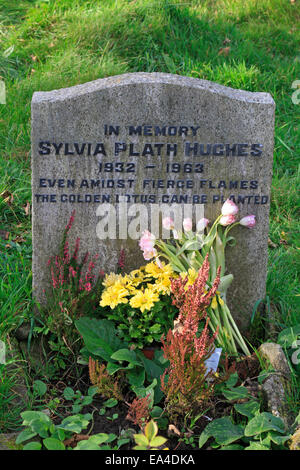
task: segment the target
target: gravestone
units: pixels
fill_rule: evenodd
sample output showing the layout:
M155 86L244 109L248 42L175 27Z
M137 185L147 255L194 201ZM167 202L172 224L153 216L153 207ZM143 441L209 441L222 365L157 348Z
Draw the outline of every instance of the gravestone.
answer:
M33 293L39 301L43 301L43 290L49 281L47 262L49 257L57 254L62 232L70 217L72 210L76 210L71 242L80 236L82 252L100 253L98 267L107 272L115 269L121 247L126 247L127 269L137 267L144 262L137 240L128 237L127 226L134 211L130 214L130 206L136 204L145 218L156 213L160 205L199 208L204 208L204 216L213 221L219 213L223 202L229 197L239 206L239 216L255 213L257 224L252 230L237 226L232 232L237 239L236 248L228 248L226 265L235 278L227 296L233 313L241 326L246 326L256 301L265 295L270 194L272 171L275 103L269 93L255 93L232 89L208 81L161 73L135 73L110 77L65 89L34 93L32 101L32 187L33 209ZM111 214L109 236L105 239L101 228L105 211Z

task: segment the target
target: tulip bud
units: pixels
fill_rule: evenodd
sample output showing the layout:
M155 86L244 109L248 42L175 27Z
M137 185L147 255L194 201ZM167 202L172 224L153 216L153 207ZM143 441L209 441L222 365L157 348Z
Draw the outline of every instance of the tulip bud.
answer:
M256 223L255 219L255 215L248 215L244 217L239 221L239 224L244 226L248 228L250 228L254 227Z
M167 230L173 230L174 228L174 221L173 219L169 217L165 217L162 222L163 228L165 228Z
M227 226L235 222L235 220L236 220L234 215L225 215L223 216L222 216L219 222L221 226Z
M141 249L141 250L146 251L152 250L155 244L155 237L152 233L147 230L145 230L140 240L139 245Z
M185 218L183 221L183 227L185 231L191 231L192 229L192 219L190 218Z
M234 202L229 199L227 199L223 205L221 211L222 215L225 216L232 215L236 215L238 211L238 207L237 206Z
M157 256L157 250L154 248L153 248L149 250L145 250L143 253L143 255L144 259L148 261Z
M207 218L203 218L199 220L197 224L197 230L198 232L202 232L207 226L209 224L209 220Z

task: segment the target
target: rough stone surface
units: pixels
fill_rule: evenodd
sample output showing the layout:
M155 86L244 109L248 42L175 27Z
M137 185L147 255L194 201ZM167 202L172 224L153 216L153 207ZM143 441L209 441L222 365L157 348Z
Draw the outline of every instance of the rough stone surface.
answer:
M285 355L282 348L279 344L275 343L265 343L260 346L259 351L260 355L264 358L269 361L274 370L280 373L287 379L289 379L291 375L290 369Z
M279 417L283 420L285 424L287 429L293 424L294 418L291 414L286 403L286 381L279 375L275 374L271 374L267 378L262 385L262 389L266 396L268 404L268 409L274 416Z
M18 433L7 433L5 434L0 434L0 451L3 450L7 451L8 450L20 450L22 447L22 445L19 445L15 442L18 435Z
M143 261L136 240L100 240L96 234L96 226L100 219L96 212L100 202L110 202L118 207L117 196L130 195L129 205L134 202L142 203L147 209L161 203L204 204L204 216L212 220L219 214L222 204L228 197L235 198L240 210L240 215L256 214L257 226L251 230L241 227L234 228L232 233L237 239L237 247L228 249L227 264L235 279L229 291L228 299L233 314L241 325L246 326L256 300L264 297L267 261L267 241L269 214L269 200L273 161L274 101L268 93L253 93L229 88L203 80L161 73L136 73L107 78L65 89L34 93L32 101L32 180L33 202L33 291L38 300L43 300L43 290L50 278L46 267L49 256L57 253L62 231L74 208L76 213L73 242L77 236L81 238L82 250L100 254L99 267L105 270L114 270L121 246L127 247L127 268L137 267ZM135 163L134 173L114 171L110 173L104 171L104 163ZM158 181L183 181L184 188L151 188L152 181L157 186ZM125 180L125 188L106 188L107 180ZM91 184L91 179L100 179L105 188L82 186L84 180ZM96 197L96 202L70 202L69 195L79 195L83 200ZM167 163L180 163L180 173L167 172ZM142 126L142 135L129 135L130 126ZM118 134L105 135L105 126L118 127ZM126 143L126 150L114 155L117 143ZM166 135L155 135L155 127L166 128ZM184 173L183 163L192 164L192 173ZM100 153L98 143L103 144L106 155ZM67 188L67 180L75 181L74 186ZM177 154L171 152L173 144L177 144ZM129 155L130 145L133 153L141 155ZM194 156L195 142L199 146ZM151 179L151 184L145 184L145 179ZM208 149L210 155L203 155Z

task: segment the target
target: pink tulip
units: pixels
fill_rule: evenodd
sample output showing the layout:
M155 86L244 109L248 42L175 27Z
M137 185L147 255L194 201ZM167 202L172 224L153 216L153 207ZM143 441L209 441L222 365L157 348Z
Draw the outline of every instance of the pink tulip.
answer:
M163 228L165 228L167 230L173 230L174 228L174 221L173 219L169 217L165 217L162 222Z
M253 227L256 225L255 216L256 215L248 215L244 217L238 222L242 225L248 228L252 228Z
M183 227L185 231L191 231L192 229L192 219L190 218L185 218L183 221Z
M235 222L236 220L234 215L223 215L219 221L220 225L225 226L227 226Z
M221 212L223 216L236 215L238 211L238 207L237 206L234 202L229 199L227 199L223 205L221 211Z
M152 250L155 244L155 237L152 233L147 230L145 230L140 240L139 245L141 249L141 250L146 251Z
M153 248L149 250L145 250L143 253L143 255L144 259L148 261L157 256L157 250L154 248Z
M202 232L207 226L209 224L209 220L207 218L203 218L199 220L197 224L197 230L198 232Z

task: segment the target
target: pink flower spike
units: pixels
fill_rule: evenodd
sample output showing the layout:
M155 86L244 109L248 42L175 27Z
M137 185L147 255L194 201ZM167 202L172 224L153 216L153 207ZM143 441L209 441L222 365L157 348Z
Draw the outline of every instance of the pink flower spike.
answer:
M185 231L191 231L192 229L192 219L190 218L185 218L183 221L183 227Z
M162 222L163 228L165 228L167 230L173 230L174 228L174 220L170 217L165 217Z
M255 216L256 215L248 215L244 217L239 221L239 224L244 226L248 228L251 228L255 226L256 225Z
M227 226L235 222L236 220L234 215L226 215L222 216L219 223L223 226Z
M232 201L229 199L227 199L223 205L221 211L221 212L223 216L236 215L238 212L238 208L236 204Z
M199 220L197 224L197 230L198 232L202 232L208 225L209 223L209 219L205 218L203 218Z

